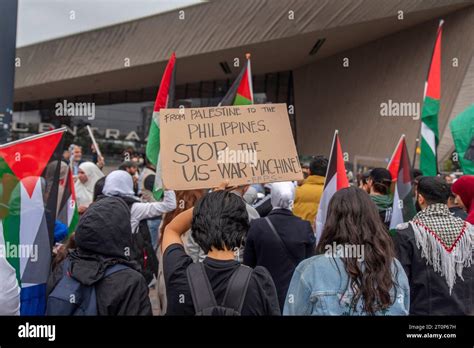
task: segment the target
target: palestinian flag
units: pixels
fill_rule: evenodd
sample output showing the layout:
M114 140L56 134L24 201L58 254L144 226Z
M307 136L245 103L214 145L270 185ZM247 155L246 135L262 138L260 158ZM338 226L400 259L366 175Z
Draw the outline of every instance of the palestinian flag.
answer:
M453 119L450 123L450 127L453 139L463 173L467 175L474 175L474 104L473 104Z
M407 222L413 218L416 212L412 192L412 181L410 160L406 144L405 136L403 134L389 163L388 169L390 172L394 182L394 193L390 224L389 228L391 233L394 233L398 224Z
M58 188L65 129L63 128L20 140L0 146L0 168L1 198L0 212L1 222L0 227L6 259L16 271L17 279L21 289L21 315L44 315L46 298L45 293L47 280L49 276L58 200Z
M163 187L161 174L160 155L160 138L159 113L162 108L168 108L172 106L174 102L175 84L175 69L176 57L174 52L173 52L165 69L155 101L153 114L148 136L147 140L146 153L147 159L155 166L156 170L155 181L153 191L153 195L156 200L162 199L163 191Z
M316 219L316 244L318 244L323 231L326 219L329 203L333 195L339 190L349 187L349 183L347 178L343 156L338 134L336 129L334 136L326 174L324 187L320 202Z
M249 55L247 55L247 61L245 67L241 71L229 90L220 103L219 106L244 105L249 105L254 103L252 81L251 69L251 65Z
M67 226L68 232L68 236L74 232L79 220L79 216L76 199L73 177L71 168L64 163L61 163L61 167L59 183L58 203L57 220ZM66 172L63 178L62 175L64 170Z
M425 86L423 106L421 118L421 122L420 169L425 176L433 176L437 175L437 148L439 140L438 121L438 115L440 106L441 62L441 47L442 29L443 21L441 20L439 25L435 44L427 80Z

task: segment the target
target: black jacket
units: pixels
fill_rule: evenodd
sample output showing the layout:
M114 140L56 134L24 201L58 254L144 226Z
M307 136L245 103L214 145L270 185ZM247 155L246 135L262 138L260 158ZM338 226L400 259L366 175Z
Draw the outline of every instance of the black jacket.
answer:
M435 271L431 265L427 265L426 260L421 255L421 250L417 248L414 232L409 224L408 227L396 231L394 238L398 258L404 268L410 284L410 315L474 315L474 264L468 268L464 268L463 273L464 281L458 277L450 295L448 286L444 277Z
M71 276L84 285L88 286L95 285L97 300L98 315L152 315L151 305L148 295L148 288L144 278L139 272L140 268L135 262L130 261L128 255L131 249L131 237L130 212L125 202L119 198L113 197L106 197L90 205L86 212L81 218L77 227L75 237L77 248L69 253L68 257L71 263ZM48 294L52 291L63 275L63 262L53 271L48 281ZM117 263L125 264L130 268L111 274L108 278L103 278L103 274L106 268Z
M294 216L292 212L286 209L274 209L267 215L286 247L285 249L276 238L270 228L265 218L261 218L251 221L251 225L246 240L244 252L244 264L253 268L257 266L263 266L270 272L276 287L281 311L284 307L284 303L290 282L295 269L298 263L305 259L314 255L315 245L315 239L313 231L309 222L298 217ZM287 248L291 256L286 250Z

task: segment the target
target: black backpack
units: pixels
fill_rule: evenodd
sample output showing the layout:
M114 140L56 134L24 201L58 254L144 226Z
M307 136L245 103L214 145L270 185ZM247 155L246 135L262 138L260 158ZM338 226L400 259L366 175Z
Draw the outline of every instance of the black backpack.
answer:
M63 276L48 296L47 301L46 316L97 316L97 299L95 285L89 286L83 285L70 275L70 261L67 257L63 263ZM116 264L111 266L107 267L101 279L106 278L115 273L130 268L122 264Z
M205 270L204 264L199 262L190 264L187 269L187 276L195 311L195 316L240 316L244 302L252 272L251 268L247 266L241 265L234 272L229 280L222 304L218 305L216 300L210 283Z
M150 233L146 219L140 221L136 230L132 232L132 242L131 259L139 263L141 270L140 272L144 277L148 285L152 281L154 276L157 276L158 270L158 261L156 253L153 247ZM134 203L139 203L134 199L130 199L127 197L119 197L126 202L130 210Z
M153 279L153 275L157 276L158 270L158 261L157 256L152 244L150 232L148 227L147 220L141 220L138 226L136 231L132 231L132 259L136 261L140 264L141 268L141 273L149 284Z

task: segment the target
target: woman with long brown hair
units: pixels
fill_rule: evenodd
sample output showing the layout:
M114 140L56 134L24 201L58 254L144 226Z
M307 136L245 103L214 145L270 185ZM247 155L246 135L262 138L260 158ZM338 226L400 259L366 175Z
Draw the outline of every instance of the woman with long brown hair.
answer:
M284 315L407 315L409 308L409 287L406 275L400 263L395 257L394 245L379 217L377 209L367 193L358 188L350 187L336 192L329 203L327 219L317 250L318 255L301 262L295 271L285 301Z

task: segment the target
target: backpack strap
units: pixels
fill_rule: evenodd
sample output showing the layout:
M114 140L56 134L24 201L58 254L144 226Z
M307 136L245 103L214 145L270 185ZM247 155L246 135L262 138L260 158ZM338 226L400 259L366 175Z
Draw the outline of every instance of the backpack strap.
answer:
M211 307L216 307L217 303L210 283L206 274L203 263L200 262L196 263L191 263L188 267L186 271L188 281L194 306L195 312L197 313L202 311L203 309Z
M62 263L62 274L63 276L67 276L69 271L70 271L70 264L71 266L70 260L68 256L66 256Z
M252 268L244 265L240 265L234 272L229 280L223 300L222 305L227 308L232 308L237 312L241 313L250 280L252 273Z
M276 239L277 239L280 244L292 261L294 263L295 267L299 264L299 260L295 259L293 255L289 250L286 245L283 241L278 233L275 228L271 221L268 217L264 217L267 222Z
M104 273L103 278L105 278L117 272L130 268L128 266L118 263L111 266L107 267Z

